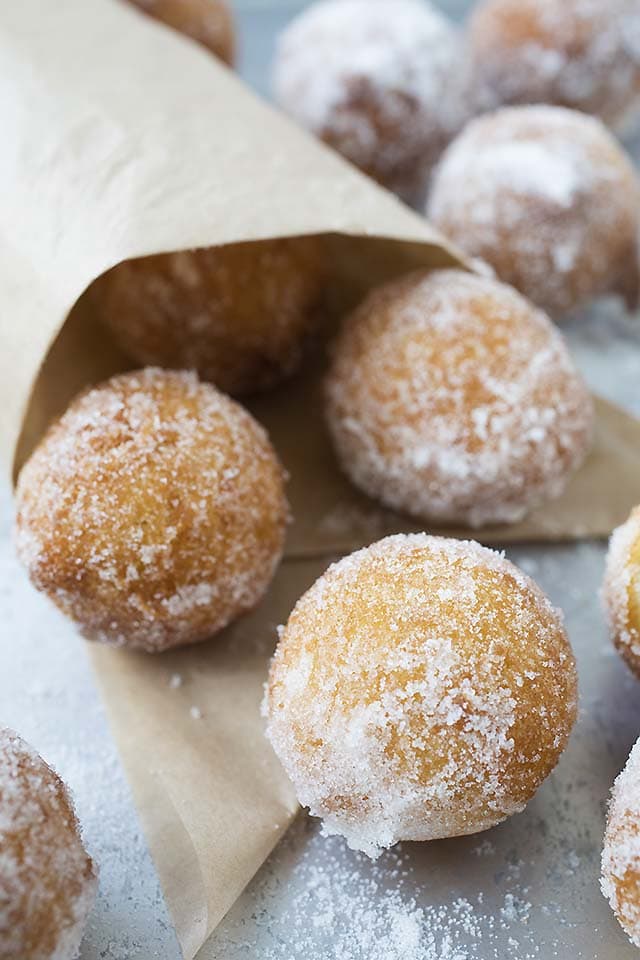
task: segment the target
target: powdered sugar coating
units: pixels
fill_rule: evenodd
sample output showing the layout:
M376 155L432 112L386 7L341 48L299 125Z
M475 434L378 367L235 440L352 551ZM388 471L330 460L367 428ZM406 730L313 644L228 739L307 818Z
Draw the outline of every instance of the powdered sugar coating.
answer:
M85 924L94 902L97 883L95 867L83 847L78 824L68 792L57 774L13 731L0 726L0 957L5 960L70 960L77 955Z
M476 97L485 108L507 104L546 103L564 106L599 116L606 124L622 128L640 108L640 7L636 0L531 0L484 0L477 5L471 18L468 31L470 54Z
M609 902L620 923L634 945L640 948L640 742L635 743L625 767L616 780L612 790L602 856L601 890Z
M638 233L640 226L640 186L632 163L598 120L558 107L535 106L504 109L472 121L447 150L434 177L427 212L433 223L467 252L488 262L500 277L553 315L561 315L606 292L621 292L631 301L638 291Z
M616 647L623 658L636 675L640 678L640 507L636 507L632 512L628 520L612 534L609 547L602 595L611 635Z
M124 351L137 363L195 370L225 391L238 396L271 387L295 371L301 359L306 341L316 330L321 318L318 307L323 287L324 259L322 243L315 237L299 237L157 255L122 263L97 280L89 293L96 311Z
M548 319L514 291L492 279L452 270L415 273L375 290L350 317L334 346L333 362L326 385L328 423L342 468L359 488L389 506L422 518L477 526L518 521L537 503L558 496L590 447L593 416L592 401L561 336Z
M232 12L227 0L129 0L137 7L168 26L196 40L229 65L233 64L235 48L235 32Z
M274 71L274 90L277 101L297 121L337 149L360 168L407 199L414 200L423 194L430 167L452 135L460 129L468 115L461 40L453 25L428 3L417 0L321 0L299 15L282 35L278 47Z
M522 809L557 762L573 725L576 709L576 666L559 616L535 584L499 554L473 543L416 535L391 536L334 564L298 602L282 634L271 668L265 703L269 738L295 786L301 803L323 819L326 832L344 835L350 846L372 855L400 840L425 840L483 831Z
M49 430L21 472L17 490L16 546L33 583L74 619L87 638L153 651L206 639L258 602L269 584L282 553L287 514L283 471L264 431L243 408L192 374L149 369L115 377L78 398Z

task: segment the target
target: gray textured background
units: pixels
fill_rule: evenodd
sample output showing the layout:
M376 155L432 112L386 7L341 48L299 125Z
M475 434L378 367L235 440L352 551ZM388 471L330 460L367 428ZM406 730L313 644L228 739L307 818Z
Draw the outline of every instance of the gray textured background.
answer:
M508 554L534 576L566 614L569 632L578 657L581 682L580 724L558 770L543 787L525 813L482 837L423 845L408 844L372 865L335 840L324 841L313 822L302 816L204 950L202 959L235 960L242 957L359 960L502 958L631 958L635 956L598 891L598 862L607 792L640 729L640 689L614 656L606 638L597 596L602 573L604 545L586 543L571 547L516 549ZM9 491L0 489L0 716L30 740L60 771L74 791L87 842L101 869L100 894L81 953L82 960L179 959L179 951L81 642L70 626L28 585L13 556L10 540L11 508ZM640 324L622 316L617 308L606 304L572 321L567 330L575 356L595 389L640 414ZM300 4L236 3L242 38L242 69L249 82L265 91L274 34ZM460 0L447 8L457 14L468 5ZM369 943L358 946L368 930Z

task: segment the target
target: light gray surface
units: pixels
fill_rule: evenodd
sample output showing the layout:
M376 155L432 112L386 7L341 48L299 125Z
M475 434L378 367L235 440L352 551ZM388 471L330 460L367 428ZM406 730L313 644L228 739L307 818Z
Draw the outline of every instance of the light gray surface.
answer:
M10 538L11 507L8 492L4 487L0 499L1 518L0 537L0 722L14 727L57 769L73 791L88 848L100 867L100 887L98 900L81 953L82 960L126 960L137 957L177 960L179 952L123 773L98 696L83 642L71 627L44 598L32 589L15 559Z
M372 864L347 850L339 840L324 841L315 825L302 816L203 952L203 960L237 960L244 957L319 960L393 960L421 955L426 960L550 957L619 960L635 956L598 891L598 863L607 791L640 730L640 688L615 657L606 638L598 601L604 551L602 544L582 544L574 547L526 548L509 551L565 611L581 677L581 708L578 728L559 767L523 815L481 837L423 845L407 845ZM14 558L9 536L11 512L8 490L0 494L0 720L14 726L54 764L73 789L88 846L101 867L100 895L82 949L82 960L179 959L179 952L120 764L107 727L82 643L68 624L27 583ZM574 353L595 388L640 414L640 327L606 307L574 320L567 329ZM273 33L298 4L281 4L275 12L257 1L241 14L244 75L263 90Z

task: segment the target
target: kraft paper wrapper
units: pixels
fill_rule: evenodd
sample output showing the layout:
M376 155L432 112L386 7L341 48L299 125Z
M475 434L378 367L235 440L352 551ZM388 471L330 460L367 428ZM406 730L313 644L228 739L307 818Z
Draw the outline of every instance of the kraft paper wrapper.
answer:
M124 259L166 251L298 235L323 235L331 252L333 290L345 303L374 283L418 265L437 267L463 262L427 223L256 99L206 52L115 0L22 0L0 4L0 117L4 143L0 155L0 458L13 476L49 422L80 388L128 366L95 322L83 293L97 276ZM153 658L91 646L98 679L185 957L193 958L273 847L297 810L292 791L264 738L258 707L277 626L331 557L393 531L415 529L415 524L379 508L353 490L337 471L322 422L320 396L321 350L314 368L251 406L268 428L291 477L289 492L295 517L284 562L263 605L209 644ZM562 500L538 510L524 525L481 533L485 541L547 540L606 535L640 497L640 425L621 411L599 400L596 448ZM183 678L180 687L170 684L174 673Z

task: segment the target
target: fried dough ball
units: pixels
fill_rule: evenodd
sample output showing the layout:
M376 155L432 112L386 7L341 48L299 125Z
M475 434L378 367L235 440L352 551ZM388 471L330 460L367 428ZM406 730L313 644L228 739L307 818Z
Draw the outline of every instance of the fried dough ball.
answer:
M91 289L90 296L97 312L120 346L136 363L197 370L200 375L231 394L244 394L271 387L295 371L302 357L306 340L316 331L321 316L318 309L323 287L323 262L321 242L315 238L295 238L152 256L122 263L100 278Z
M208 49L216 56L229 65L233 66L236 44L233 14L227 0L129 0L139 9L173 29L190 37Z
M541 106L504 109L473 121L446 151L434 180L427 213L435 225L470 254L488 262L502 280L509 283L553 315L561 315L583 305L601 294L620 291L631 299L638 289L638 233L640 226L640 188L634 168L624 152L598 120L562 108Z
M470 21L468 32L471 61L476 90L485 103L491 105L541 103L560 105L598 116L609 125L621 127L640 105L640 5L635 0L487 0L478 4Z
M448 141L461 128L468 115L461 42L454 25L428 3L417 0L322 0L301 13L283 33L278 46L274 71L275 98L291 116L380 183L412 202L423 197L430 168Z
M17 491L16 541L18 554L35 586L46 593L62 611L71 617L88 639L155 652L209 638L261 599L281 557L288 511L281 467L265 432L244 409L193 374L149 369L118 376L80 396L50 429L20 473Z
M626 522L614 532L610 542L603 591L603 599L610 626L611 636L618 651L632 671L640 678L640 507L636 507Z
M326 386L328 424L342 468L358 488L388 506L425 519L472 525L517 522L538 503L561 495L572 472L581 464L591 443L593 412L590 396L568 353L564 340L548 318L511 289L494 280L454 270L414 273L374 290L348 320L336 342Z
M93 906L97 885L96 870L82 843L79 826L68 791L56 773L12 730L0 726L0 960L70 960L77 954L87 918Z
M297 603L281 636L271 667L264 708L268 722L268 735L304 806L324 820L325 832L343 835L351 847L373 855L401 840L427 840L464 835L488 829L522 809L555 766L565 746L576 717L576 668L560 616L535 584L504 557L477 544L416 534L391 536L334 564Z
M612 790L602 856L601 889L625 932L635 946L640 947L640 740L632 748L627 764L616 780Z

